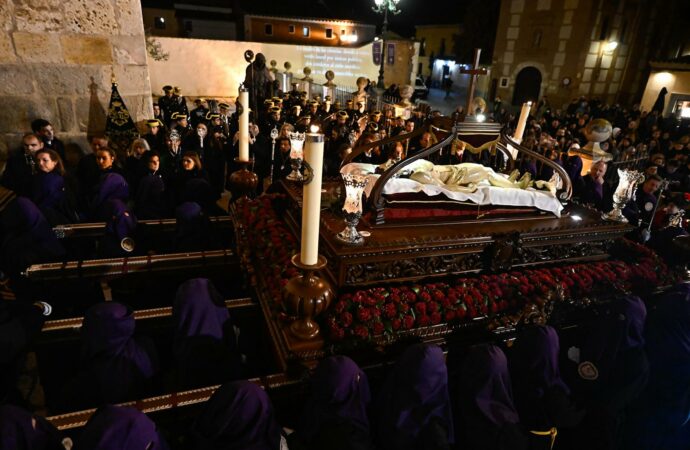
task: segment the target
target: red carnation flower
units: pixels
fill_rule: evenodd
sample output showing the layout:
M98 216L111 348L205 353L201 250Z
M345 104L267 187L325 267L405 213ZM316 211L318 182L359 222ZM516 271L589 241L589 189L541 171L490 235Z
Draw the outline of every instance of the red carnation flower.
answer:
M361 325L357 325L354 329L354 335L362 339L365 339L369 337L369 332L367 328L365 326Z
M374 296L365 296L364 301L363 303L369 306L375 306L378 302L377 298Z
M405 315L403 319L403 328L406 329L411 329L414 325L414 318L410 315Z
M419 314L422 315L426 314L427 308L427 307L426 303L421 302L417 302L414 307L415 311Z
M373 326L373 331L374 335L380 335L384 333L385 328L382 322L375 322Z
M438 312L439 310L439 305L437 302L433 302L433 301L428 304L428 311L431 313Z
M391 326L393 330L397 330L401 327L402 323L401 319L395 318L391 320Z
M438 312L433 312L430 316L431 322L434 326L435 325L440 323L442 318L440 313Z
M384 313L386 317L390 319L391 318L395 317L397 313L397 309L394 303L387 303L384 307Z
M369 309L360 307L357 311L357 319L361 322L366 322L371 318L371 314Z
M456 318L456 312L453 310L446 310L445 315L445 319L448 323Z
M339 321L342 325L342 326L346 328L349 327L352 323L352 318L353 320L352 314L348 312L345 312L339 315Z
M421 315L417 317L417 324L421 327L429 326L431 322L431 320L429 316L427 315Z

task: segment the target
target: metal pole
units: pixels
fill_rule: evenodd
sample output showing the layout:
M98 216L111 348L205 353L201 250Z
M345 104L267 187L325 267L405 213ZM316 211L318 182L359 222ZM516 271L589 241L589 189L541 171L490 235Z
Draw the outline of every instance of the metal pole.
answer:
M385 35L387 31L387 25L388 7L389 6L385 5L384 14L384 19L382 28L381 39L381 57L379 73L377 84L377 88L381 89L385 89L384 78L385 49Z

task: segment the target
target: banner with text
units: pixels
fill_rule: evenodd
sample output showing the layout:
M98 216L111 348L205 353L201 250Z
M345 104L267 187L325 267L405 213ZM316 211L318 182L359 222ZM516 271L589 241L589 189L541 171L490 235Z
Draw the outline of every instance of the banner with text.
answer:
M388 43L387 45L386 54L387 64L390 65L394 65L395 61L395 43Z
M375 41L372 45L372 49L373 63L377 66L381 64L382 41Z

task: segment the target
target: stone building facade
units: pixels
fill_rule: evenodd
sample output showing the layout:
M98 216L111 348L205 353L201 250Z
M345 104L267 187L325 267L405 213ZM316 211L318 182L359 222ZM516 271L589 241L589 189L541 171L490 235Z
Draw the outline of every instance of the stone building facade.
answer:
M139 0L1 0L0 6L0 105L0 156L3 161L7 153L19 145L22 134L29 131L31 120L44 117L53 123L57 136L68 144L69 155L76 156L76 151L88 149L86 136L103 133L113 73L118 83L119 91L136 122L141 122L152 115L152 104L143 24Z
M304 18L246 14L244 18L244 38L248 41L266 42L303 45L358 47L373 40L376 35L376 26L369 24L347 20L319 18Z
M453 53L455 36L459 34L460 30L460 24L440 25L415 25L415 39L420 42L420 56L419 61L421 65L418 69L419 74L425 78L432 75L434 60L438 59L443 60L455 60Z
M546 94L552 106L559 107L578 96L597 97L607 102L633 103L640 100L654 41L659 38L676 1L658 2L643 0L513 0L509 2L502 2L493 61L492 81L496 94L501 96L505 103L519 104L528 99L536 100Z

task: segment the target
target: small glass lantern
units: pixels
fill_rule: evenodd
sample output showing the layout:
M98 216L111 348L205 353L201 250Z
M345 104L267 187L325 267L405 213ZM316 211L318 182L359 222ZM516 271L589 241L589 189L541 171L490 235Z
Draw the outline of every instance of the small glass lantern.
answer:
M613 195L613 208L609 213L602 214L602 219L610 221L614 221L623 223L627 223L628 221L622 213L622 210L630 199L634 198L634 195L637 185L645 179L644 175L638 171L623 169L625 170L618 169L619 181L618 185Z
M346 223L346 228L336 235L337 240L350 245L361 245L364 241L363 236L357 231L356 227L362 215L363 210L362 203L362 196L365 188L368 182L367 176L358 174L342 174L345 187L346 196L342 211L344 219Z
M291 145L291 149L289 155L292 172L285 178L291 181L303 181L303 174L300 172L303 159L303 148L306 136L306 133L294 132L289 132L288 135Z

